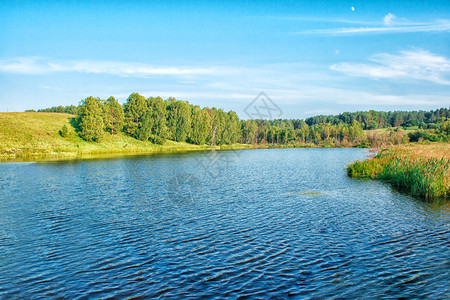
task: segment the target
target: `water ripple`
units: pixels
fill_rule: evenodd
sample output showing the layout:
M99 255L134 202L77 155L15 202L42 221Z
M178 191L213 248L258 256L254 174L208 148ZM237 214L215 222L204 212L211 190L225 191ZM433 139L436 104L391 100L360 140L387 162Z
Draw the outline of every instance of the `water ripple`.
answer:
M282 149L244 151L227 166L221 166L221 175L213 179L195 163L207 158L204 154L178 155L81 162L74 164L3 164L0 179L0 298L55 298L76 299L121 298L138 299L161 298L167 299L212 298L216 299L355 298L426 298L441 299L450 297L449 287L450 248L449 205L426 203L394 191L386 184L374 181L361 181L348 179L342 169L348 161L364 157L364 152L356 149ZM196 183L196 195L185 202L185 192L178 189L167 191L173 187L173 177L196 175L196 179L182 184ZM218 155L231 155L221 151Z

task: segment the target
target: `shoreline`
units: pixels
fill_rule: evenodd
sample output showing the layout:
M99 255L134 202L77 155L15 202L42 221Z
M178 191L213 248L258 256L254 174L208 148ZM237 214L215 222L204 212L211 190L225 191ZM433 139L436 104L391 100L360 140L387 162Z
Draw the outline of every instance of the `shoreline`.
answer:
M148 155L163 153L175 153L197 151L208 151L254 149L277 148L315 148L324 146L305 143L273 144L269 143L257 144L245 144L237 143L229 145L197 145L184 142L175 142L167 139L162 145L135 139L122 132L112 135L106 133L100 142L92 142L83 140L71 124L74 115L59 113L0 113L0 162L9 162L55 160L81 159L93 157ZM67 128L67 132L63 137L59 133L64 124Z
M248 144L239 144L215 146L201 145L196 145L184 143L180 143L180 145L160 145L150 144L151 148L136 148L124 150L118 149L92 150L68 151L52 151L46 152L46 149L0 149L0 163L27 162L53 161L76 160L102 159L141 156L167 154L171 154L197 152L222 151L241 150L268 149L357 149L357 147L326 147L308 144L304 145L298 144L279 145L271 144L252 145ZM372 149L370 148L358 148L361 149Z

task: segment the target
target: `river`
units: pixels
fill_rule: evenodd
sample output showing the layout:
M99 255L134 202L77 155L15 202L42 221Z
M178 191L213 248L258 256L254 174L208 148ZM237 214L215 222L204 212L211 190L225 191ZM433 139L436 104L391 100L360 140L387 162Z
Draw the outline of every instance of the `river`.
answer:
M395 190L385 182L351 179L346 176L345 167L350 161L365 158L368 154L362 149L269 149L126 157L113 159L0 164L0 298L10 299L65 298L65 299L123 297L176 299L197 298L300 298L394 298L405 297L438 299L450 297L450 208L448 204L426 202Z

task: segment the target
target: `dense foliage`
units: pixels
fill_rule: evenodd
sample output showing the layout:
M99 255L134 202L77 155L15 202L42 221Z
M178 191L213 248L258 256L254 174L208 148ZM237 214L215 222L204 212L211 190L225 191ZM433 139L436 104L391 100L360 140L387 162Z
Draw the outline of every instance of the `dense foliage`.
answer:
M207 144L214 145L231 144L242 141L241 124L235 111L226 112L221 109L207 107L202 109L198 106L191 105L186 101L182 101L172 98L165 100L159 97L151 97L147 99L138 93L132 93L122 107L113 96L105 100L99 98L89 97L81 101L78 111L78 130L81 137L89 141L100 141L105 133L115 134L122 131L130 136L140 140L148 140L152 142L161 144L167 139L179 142L186 142L201 145Z
M334 146L341 145L346 146L355 145L363 143L365 139L364 132L359 122L355 120L350 125L344 124L334 125L330 123L321 123L310 126L302 120L276 120L272 121L262 120L248 120L242 122L243 134L243 142L250 143L291 144L289 143L311 144L327 146Z
M365 130L393 127L405 127L418 126L424 129L436 122L443 117L446 118L450 118L450 109L446 108L442 108L432 111L401 111L385 112L372 110L365 112L347 112L336 115L328 115L330 116L321 115L308 118L304 121L309 125L324 123L338 124L343 123L348 125L352 124L354 120L358 121Z
M410 141L428 140L433 141L449 141L450 121L450 110L446 108L430 111L409 111L380 112L372 110L365 112L344 113L337 115L311 117L304 120L240 120L234 111L225 112L221 109L195 106L186 101L182 101L172 98L164 100L160 97L147 98L137 93L131 93L123 107L113 96L106 100L90 97L83 100L78 107L72 106L61 106L38 110L41 112L64 112L78 115L78 129L80 136L89 141L100 141L105 131L113 135L122 131L133 138L161 144L166 140L202 145L218 145L238 143L272 145L295 145L333 147L340 146L344 147L357 146L362 147L373 146L377 147L389 144L399 144ZM415 127L413 131L404 129Z
M88 141L100 141L104 133L105 126L104 122L103 103L100 98L89 97L84 100L82 100L79 109L79 118L80 136L84 139Z
M69 105L71 106L57 106L49 108L41 109L40 109L36 112L45 112L62 113L66 113L76 115L78 114L78 107L74 105ZM31 112L35 110L27 110L27 112Z

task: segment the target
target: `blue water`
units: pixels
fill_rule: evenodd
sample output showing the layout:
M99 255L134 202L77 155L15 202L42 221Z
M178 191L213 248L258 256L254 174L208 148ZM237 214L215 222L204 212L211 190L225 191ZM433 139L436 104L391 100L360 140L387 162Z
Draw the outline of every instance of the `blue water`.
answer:
M377 298L392 298L405 297L439 299L450 297L450 209L448 204L428 203L399 192L383 182L351 179L346 176L345 165L350 161L366 157L366 152L358 149L277 149L196 153L63 162L0 164L0 299L63 298L67 299L88 298L129 297L177 299L194 298Z

